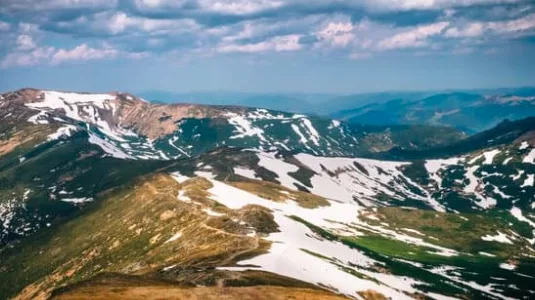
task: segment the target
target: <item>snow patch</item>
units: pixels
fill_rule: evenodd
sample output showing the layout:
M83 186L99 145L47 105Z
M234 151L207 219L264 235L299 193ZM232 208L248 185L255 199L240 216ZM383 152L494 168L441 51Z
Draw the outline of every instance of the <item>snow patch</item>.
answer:
M513 242L509 239L507 235L498 231L498 234L493 236L489 235L486 235L480 238L483 240L486 241L492 241L509 244L513 244Z
M93 198L83 197L85 198L67 198L61 199L61 201L66 202L77 204L88 202L92 202L93 200Z
M58 128L58 130L54 133L49 135L47 139L49 141L56 140L63 137L70 137L73 133L77 131L77 129L75 126L71 125L65 125L62 127Z

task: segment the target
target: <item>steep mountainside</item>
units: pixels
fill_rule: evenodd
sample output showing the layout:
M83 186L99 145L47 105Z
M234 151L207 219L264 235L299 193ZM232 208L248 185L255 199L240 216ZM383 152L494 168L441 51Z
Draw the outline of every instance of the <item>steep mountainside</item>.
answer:
M487 96L483 94L469 93L462 93L458 92L432 95L426 98L414 100L408 99L398 99L389 101L385 103L373 103L359 108L341 111L331 116L350 122L374 125L410 124L445 125L454 127L469 133L473 133L489 129L505 119L516 120L535 115L535 95L494 94Z
M197 299L285 299L289 297L308 299L481 299L531 298L535 293L532 283L535 273L535 119L509 122L449 146L426 149L440 142L410 136L410 132L426 132L426 127L353 127L340 122L266 110L188 105L156 106L126 94L79 94L26 90L2 95L0 150L0 282L0 298L24 299L159 298ZM353 143L371 158L357 158L346 143ZM376 153L397 146L395 151Z
M163 105L149 103L131 95L119 93L101 94L64 93L60 92L26 89L15 92L4 94L1 99L3 123L24 124L23 118L36 125L46 125L57 130L53 137L72 134L77 131L86 131L89 136L89 141L102 147L108 154L120 158L143 159L160 159L164 160L190 157L223 146L271 150L276 149L308 153L327 156L351 156L373 152L386 151L396 147L407 149L423 149L452 142L464 138L462 134L450 129L443 129L439 132L430 129L425 135L426 139L420 139L415 145L409 137L414 130L405 128L351 127L338 121L316 117L253 108L183 104Z

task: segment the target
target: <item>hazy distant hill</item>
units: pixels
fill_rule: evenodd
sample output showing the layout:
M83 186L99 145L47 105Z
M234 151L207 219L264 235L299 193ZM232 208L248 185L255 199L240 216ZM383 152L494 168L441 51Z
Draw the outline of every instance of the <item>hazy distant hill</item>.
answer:
M533 89L519 90L519 94L483 94L458 92L437 94L420 99L414 100L399 98L383 103L373 103L353 109L339 111L330 115L334 118L345 120L352 123L377 125L396 124L422 124L451 126L470 133L478 132L493 127L505 119L515 120L535 115L535 94Z

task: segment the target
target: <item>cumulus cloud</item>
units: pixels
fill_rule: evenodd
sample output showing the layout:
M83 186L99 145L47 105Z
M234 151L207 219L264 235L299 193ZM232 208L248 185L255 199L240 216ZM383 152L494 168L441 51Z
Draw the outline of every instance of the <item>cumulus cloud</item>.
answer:
M382 50L386 50L402 48L408 48L421 47L427 45L427 38L440 34L449 24L449 22L439 22L432 24L418 27L408 31L400 33L388 38L381 40L378 45L378 48Z
M483 22L474 22L462 27L454 27L447 29L444 35L447 37L458 38L468 38L479 37L488 32L497 33L497 34L520 33L529 31L535 29L535 14L531 14L518 19L505 21Z
M535 13L518 19L509 21L494 22L488 23L488 28L494 31L503 33L504 32L517 32L531 30L535 28Z
M32 65L40 63L61 63L109 58L144 58L178 51L183 55L216 55L220 53L252 53L302 51L321 51L329 55L341 55L350 59L361 59L379 55L383 52L397 50L433 53L438 45L452 53L460 41L472 47L476 42L487 43L489 47L507 47L504 39L535 36L535 7L528 0L338 0L75 0L0 0L0 14L11 23L0 21L0 50L5 53L3 66ZM80 45L71 49L61 49L67 44L72 44L73 38ZM478 45L474 51L485 51L485 45ZM47 51L51 46L54 52L45 60ZM114 46L96 47L105 43Z
M30 50L36 47L36 45L31 36L24 34L18 36L16 41L17 47L20 50Z
M451 37L455 38L462 37L476 37L481 36L484 32L486 27L484 23L479 22L475 22L470 24L469 24L463 28L454 27L447 30L446 29L445 36L447 37Z
M339 22L335 23L331 22L327 26L316 33L318 40L322 41L330 46L335 47L344 47L348 45L354 38L353 29L353 24L350 22Z
M56 48L52 47L41 47L29 52L13 52L8 54L3 60L0 64L0 67L5 68L15 66L32 66L40 64L44 61L49 59L53 54Z
M216 51L222 53L230 53L234 52L249 53L258 53L272 51L278 52L297 51L302 49L302 45L299 43L300 37L299 35L287 35L285 36L278 36L262 42L245 44L231 44L221 45L217 47Z
M102 36L111 35L119 35L134 32L143 32L149 34L160 34L173 32L185 32L195 30L199 27L193 19L155 19L139 16L130 15L125 12L100 12L89 16L82 16L73 20L55 23L50 29L62 32L76 32L82 35L98 35Z
M503 4L523 2L521 0L364 0L365 5L373 9L390 10L408 10L415 9L419 10L440 9L444 9L458 7L464 7L478 5Z
M49 0L45 1L35 0L2 0L2 6L0 11L6 13L12 13L28 11L56 10L67 9L67 10L89 8L87 9L100 8L112 8L117 6L119 0Z
M38 47L30 51L15 51L10 53L4 58L0 64L0 67L5 68L16 66L21 66L26 67L46 64L55 65L71 62L83 62L96 60L111 59L121 56L122 57L130 59L141 59L146 57L150 54L142 52L135 52L129 53L120 51L110 46L105 45L104 47L92 47L84 43L71 49L67 49L51 47Z
M56 52L51 58L51 64L58 64L63 62L74 61L82 61L97 60L107 58L114 58L119 53L116 49L108 47L100 49L90 47L86 44L82 44L70 50L61 49Z
M199 0L200 7L208 11L217 12L234 15L241 15L255 13L259 12L264 10L277 8L282 7L285 3L284 1L270 0Z
M133 1L136 7L140 9L150 9L166 7L169 8L180 8L184 6L187 2L187 0L135 0Z

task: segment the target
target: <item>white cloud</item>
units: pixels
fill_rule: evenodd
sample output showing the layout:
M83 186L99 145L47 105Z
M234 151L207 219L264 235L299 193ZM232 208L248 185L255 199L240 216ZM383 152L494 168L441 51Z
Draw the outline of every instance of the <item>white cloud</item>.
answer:
M39 30L39 29L38 25L35 24L22 22L18 24L18 30L23 33L29 34L38 32Z
M504 21L492 22L488 23L488 28L496 32L500 33L519 32L524 31L531 30L535 28L535 14L531 14L524 17L514 20L508 21Z
M48 64L53 65L63 64L62 63L109 59L120 57L137 60L146 58L150 56L150 52L127 52L121 51L106 44L99 48L91 47L84 43L71 49L57 49L53 47L40 47L36 48L31 51L17 51L9 53L0 64L1 68L15 67L20 66L32 66Z
M385 11L402 10L427 10L446 9L458 7L465 7L477 5L512 3L517 3L522 0L363 0L363 5L369 9Z
M4 10L12 12L21 11L36 11L51 10L74 9L81 9L86 8L90 9L97 8L103 9L116 7L118 3L118 0L48 0L44 1L26 0L1 0L2 4L0 8L0 12Z
M420 26L408 31L400 33L388 38L384 39L379 42L378 47L381 50L386 50L404 48L408 48L421 47L427 45L427 39L432 36L440 34L449 24L449 22L439 22L428 25Z
M24 34L17 36L16 44L18 49L21 50L30 50L35 48L36 46L35 42L34 42L32 37L28 35Z
M446 37L461 38L469 38L478 37L484 35L487 31L491 31L495 33L501 34L514 33L532 30L535 29L535 14L531 14L515 20L505 21L483 22L473 22L462 28L454 27L447 29L444 34Z
M121 11L117 12L107 11L93 14L80 16L74 20L54 23L56 27L61 28L62 31L84 32L99 33L109 35L117 35L131 33L139 33L153 35L188 33L197 32L200 26L194 19L187 18L179 19L156 19L139 16L133 16Z
M298 35L286 35L284 36L278 36L262 42L245 44L227 44L218 46L216 50L217 52L224 53L238 52L247 53L256 53L272 51L276 52L297 51L303 48L299 42L300 36Z
M113 58L117 56L119 52L115 49L110 47L99 49L90 47L86 44L83 44L76 47L71 50L60 49L52 56L51 60L51 64L58 64L63 62L74 61L85 61L102 59L109 58Z
M13 52L8 54L1 63L0 67L5 68L15 66L32 66L40 64L49 59L53 54L56 48L50 47L41 47L29 52Z
M277 8L282 6L288 2L273 0L199 0L199 5L204 9L209 11L233 15L242 15L255 13L269 9Z
M251 38L256 35L263 34L265 31L265 26L261 26L252 22L245 22L243 25L243 29L237 33L223 37L223 41L230 42L238 41L244 39Z
M312 27L315 27L319 22L325 20L324 16L311 15L297 19L289 18L291 19L275 20L264 18L244 21L236 24L223 26L220 31L215 31L215 34L219 34L223 36L222 41L227 43L250 39L263 40L273 36L308 33ZM214 29L208 29L209 33L214 33Z
M344 47L348 45L354 38L353 29L353 24L350 22L331 22L324 28L316 33L316 37L321 41L324 46L326 44L333 47Z
M166 8L179 8L183 7L184 4L187 3L187 0L135 0L134 3L138 9L145 9Z
M131 28L137 29L146 32L152 32L160 30L164 30L177 29L181 31L186 31L198 27L194 20L190 19L152 19L140 17L132 17L123 12L121 12L113 15L109 20L105 22L108 31L113 34L118 34L124 32L126 29ZM102 20L96 20L97 27Z
M447 37L459 38L459 37L463 38L470 37L477 37L483 35L485 31L486 25L483 23L479 22L475 22L469 24L463 28L454 27L446 30L444 35Z

